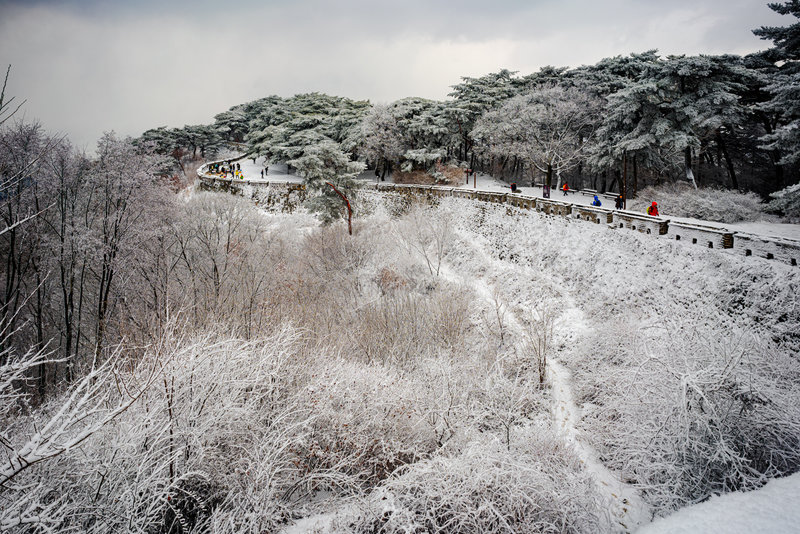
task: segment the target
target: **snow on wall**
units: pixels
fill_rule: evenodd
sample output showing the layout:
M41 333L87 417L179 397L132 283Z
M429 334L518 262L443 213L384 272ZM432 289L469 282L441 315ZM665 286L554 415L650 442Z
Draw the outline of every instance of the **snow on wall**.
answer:
M559 215L565 217L572 215L572 204L555 200L541 199L537 199L535 209L540 212L552 215Z
M669 221L665 219L644 215L634 212L617 210L613 212L613 219L612 223L615 228L624 228L655 236L667 234Z
M669 228L668 237L683 243L689 243L703 246L709 248L733 248L734 237L734 233L723 228L702 227L695 225L685 223L669 222Z
M609 224L613 222L613 212L610 210L591 206L577 205L573 205L571 213L574 218L588 221L600 224L600 223Z
M775 259L796 266L800 257L800 242L793 240L782 238L767 238L752 234L736 232L733 244L734 252L747 256L755 256L767 259Z
M224 178L209 174L202 174L198 172L200 179L200 188L206 190L224 192L244 197L251 200L258 205L272 211L278 211L288 213L294 211L306 199L307 193L304 184L291 182L260 180L250 180L246 181L229 178Z
M529 196L520 194L512 194L507 195L507 202L512 205L519 208L528 209L535 209L536 203L536 197Z

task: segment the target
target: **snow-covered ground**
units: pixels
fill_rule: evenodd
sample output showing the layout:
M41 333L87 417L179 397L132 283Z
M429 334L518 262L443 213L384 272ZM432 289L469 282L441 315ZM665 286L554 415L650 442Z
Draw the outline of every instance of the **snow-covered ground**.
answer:
M782 479L771 480L762 489L745 493L737 492L715 497L697 505L685 508L665 518L661 518L639 529L636 534L751 534L755 533L788 534L800 532L800 472Z
M287 173L287 166L284 164L278 164L274 163L269 165L267 174L264 178L261 173L264 169L265 158L258 157L255 164L251 158L244 158L236 162L241 166L241 170L245 180L251 180L255 181L262 180L267 180L282 181L299 183L303 181L302 178L294 174Z

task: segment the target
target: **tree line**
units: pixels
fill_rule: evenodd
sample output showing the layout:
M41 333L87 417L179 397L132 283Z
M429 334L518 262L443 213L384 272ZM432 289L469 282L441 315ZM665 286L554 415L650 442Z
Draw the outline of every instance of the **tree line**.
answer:
M316 93L301 94L290 98L271 96L236 106L216 116L213 125L146 131L142 139L155 141L163 154L180 147L195 154L217 148L224 140L246 142L250 156L263 156L276 163L294 163L312 152L337 150L336 159L360 160L382 177L389 171L424 170L438 177L437 162L454 164L522 183L541 182L554 186L566 180L577 186L616 191L632 196L646 185L685 180L691 184L769 194L796 183L800 158L799 23L784 27L761 27L753 33L774 43L772 49L744 56L733 55L661 56L655 50L603 59L596 64L574 68L548 66L525 76L505 69L479 77L463 77L444 102L411 96L385 105ZM769 5L775 12L800 17L798 1Z

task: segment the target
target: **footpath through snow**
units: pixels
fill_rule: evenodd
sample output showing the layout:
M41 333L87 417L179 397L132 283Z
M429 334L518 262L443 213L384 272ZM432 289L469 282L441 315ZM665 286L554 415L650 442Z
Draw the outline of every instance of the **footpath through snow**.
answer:
M554 405L554 418L557 428L577 452L586 467L596 479L602 494L606 496L607 501L606 505L612 516L614 524L618 526L622 532L631 532L639 526L648 522L652 515L649 507L634 487L621 481L618 475L606 467L600 460L594 448L583 441L577 428L581 415L580 409L575 403L572 388L571 372L554 357L548 363L548 378L551 385ZM572 339L568 340L569 346L574 346L578 338L587 328L582 311L573 304L566 309L561 318L564 324L569 324L570 328L564 330Z
M602 508L606 510L618 532L632 533L637 527L650 521L652 515L649 507L635 488L623 481L600 461L596 451L583 441L577 427L580 420L580 409L575 405L570 371L550 354L547 363L547 376L551 390L554 428L574 450L587 470L594 478L598 486L598 491L605 501ZM557 322L570 325L570 329L558 329L567 338L562 341L568 346L574 346L587 328L583 313L574 303L574 299L567 296L564 310ZM480 297L492 306L498 294L484 278L475 275L468 282ZM474 243L476 253L485 265L490 266L490 271L496 274L512 267L504 262L492 259L478 243ZM506 319L510 328L520 334L524 331L524 327L514 313L511 306L507 306ZM450 268L444 268L442 274L452 279L460 278Z

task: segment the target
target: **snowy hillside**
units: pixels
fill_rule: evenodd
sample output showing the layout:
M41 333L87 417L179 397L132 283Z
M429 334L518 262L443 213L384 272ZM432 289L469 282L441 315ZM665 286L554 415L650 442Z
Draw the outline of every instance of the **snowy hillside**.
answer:
M7 512L39 517L51 525L93 532L146 530L158 525L180 524L182 531L249 532L409 532L632 532L652 519L724 491L758 488L769 479L795 472L800 464L800 439L798 270L785 264L738 256L558 217L552 218L503 206L449 198L430 208L397 194L363 193L352 238L341 221L325 228L307 214L271 215L232 195L195 193L182 204L170 230L176 241L162 253L173 267L163 283L171 302L183 304L136 364L124 365L124 352L81 382L87 396L57 399L29 416L15 418L8 435L16 450L44 459L14 476L18 496ZM47 454L63 444L67 450L52 461ZM54 489L65 497L47 501Z

